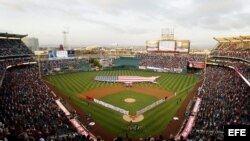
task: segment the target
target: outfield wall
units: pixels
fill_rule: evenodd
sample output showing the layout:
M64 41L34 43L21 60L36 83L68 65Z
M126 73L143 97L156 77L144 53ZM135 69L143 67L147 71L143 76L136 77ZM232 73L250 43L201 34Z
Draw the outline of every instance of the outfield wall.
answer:
M139 69L142 70L149 70L159 72L169 72L182 73L183 71L183 69L181 68L162 68L151 66L139 66Z

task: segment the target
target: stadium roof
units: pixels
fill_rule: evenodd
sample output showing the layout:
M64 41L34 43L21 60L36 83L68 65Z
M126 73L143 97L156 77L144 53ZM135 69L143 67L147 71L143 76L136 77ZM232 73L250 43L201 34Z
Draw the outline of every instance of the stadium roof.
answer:
M25 34L27 35L16 34L2 33L0 33L0 39L1 37L10 38L23 38L29 35Z
M246 36L242 36L228 37L222 37L218 38L214 37L214 41L215 40L219 42L241 42L250 41L250 35Z

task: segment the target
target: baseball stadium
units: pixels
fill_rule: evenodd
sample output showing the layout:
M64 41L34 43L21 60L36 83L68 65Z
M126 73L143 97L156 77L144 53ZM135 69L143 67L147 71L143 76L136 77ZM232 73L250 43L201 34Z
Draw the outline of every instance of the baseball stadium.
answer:
M21 39L28 35L1 33L0 45L1 49L1 129L9 129L1 133L2 136L8 135L8 140L18 140L22 138L38 139L42 137L47 140L68 139L80 140L84 138L88 140L145 140L153 138L163 140L168 138L174 140L197 139L209 139L224 140L223 131L224 125L236 125L240 124L249 125L250 85L249 81L250 47L249 41L250 36L245 36L214 38L218 45L207 55L201 55L178 52L175 45L169 53L165 51L172 45L173 40L159 40L157 45L147 42L146 47L147 53L138 53L129 57L119 55L112 58L107 55L102 58L110 61L106 67L101 67L97 58L83 58L76 56L76 51L69 51L60 49L55 53L49 54L47 59L35 55ZM74 57L61 58L58 56L68 53ZM25 130L26 135L16 135ZM147 48L157 48L152 50Z
M249 24L250 4L243 0L230 0L226 1L210 0L199 1L195 0L157 0L62 0L0 0L0 141L225 141L250 141L250 28Z

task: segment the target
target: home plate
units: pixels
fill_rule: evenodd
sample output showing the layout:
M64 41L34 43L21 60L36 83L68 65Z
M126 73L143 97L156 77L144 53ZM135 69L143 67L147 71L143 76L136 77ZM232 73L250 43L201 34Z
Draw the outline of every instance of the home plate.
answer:
M143 120L144 118L144 116L142 115L135 116L127 115L123 115L123 119L128 122L135 122L133 123L138 122L139 122Z
M177 117L173 117L173 120L179 120L179 118Z

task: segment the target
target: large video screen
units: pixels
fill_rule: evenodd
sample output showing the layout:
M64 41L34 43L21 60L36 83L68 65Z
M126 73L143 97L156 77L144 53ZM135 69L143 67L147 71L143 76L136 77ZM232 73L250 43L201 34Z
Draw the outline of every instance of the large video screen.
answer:
M57 58L67 58L68 56L68 52L66 51L56 51L56 54Z
M159 44L159 51L175 51L175 41L160 41Z
M56 50L50 50L48 53L48 58L51 59L58 59L63 58L74 57L75 52L73 51L64 51L58 50L60 51Z

